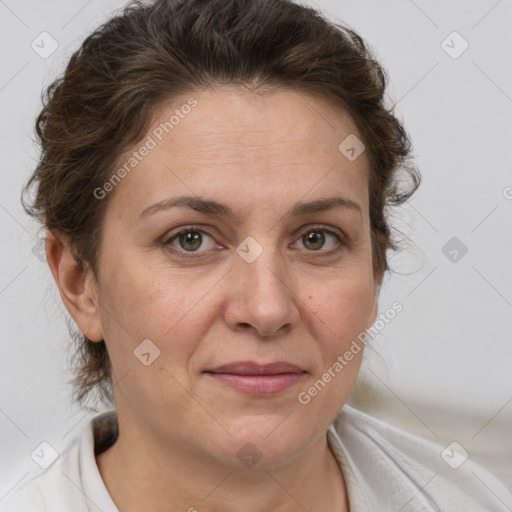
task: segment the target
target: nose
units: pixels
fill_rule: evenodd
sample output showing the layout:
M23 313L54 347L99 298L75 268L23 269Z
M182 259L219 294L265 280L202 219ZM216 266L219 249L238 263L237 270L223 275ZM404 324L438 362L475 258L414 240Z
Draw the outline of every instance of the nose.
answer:
M250 263L237 256L232 271L228 274L230 279L228 297L225 312L225 321L232 330L240 332L245 331L252 331L260 337L273 337L290 330L297 324L300 315L296 304L299 299L293 289L293 285L286 267L286 263L275 251L265 248L262 254Z

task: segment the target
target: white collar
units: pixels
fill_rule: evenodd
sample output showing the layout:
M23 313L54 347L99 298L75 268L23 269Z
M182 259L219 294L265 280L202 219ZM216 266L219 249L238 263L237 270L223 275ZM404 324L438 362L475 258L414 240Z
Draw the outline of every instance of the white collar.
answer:
M117 424L117 415L115 409L94 417L89 423L83 433L80 443L79 465L83 491L86 498L87 506L91 512L119 512L110 495L107 490L104 482L99 471L95 457L95 441L97 444L100 435L105 435L106 429L111 428L113 424Z

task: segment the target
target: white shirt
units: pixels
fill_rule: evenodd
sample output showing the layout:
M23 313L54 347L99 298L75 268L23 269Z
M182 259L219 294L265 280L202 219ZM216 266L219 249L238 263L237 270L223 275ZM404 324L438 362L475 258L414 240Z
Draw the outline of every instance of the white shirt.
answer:
M327 432L328 443L342 470L346 482L351 512L512 512L512 495L501 482L469 458L464 460L463 452L455 445L448 449L394 427L353 408L346 404ZM117 430L117 417L114 409L91 419L80 436L74 438L51 466L42 473L8 494L0 503L0 512L119 512L106 489L95 460L95 449L102 451L115 441Z

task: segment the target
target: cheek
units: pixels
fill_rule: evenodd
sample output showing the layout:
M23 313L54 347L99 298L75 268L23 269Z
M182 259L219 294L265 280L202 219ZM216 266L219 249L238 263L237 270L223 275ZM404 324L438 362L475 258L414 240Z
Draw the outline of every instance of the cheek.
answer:
M321 292L317 289L306 295L312 336L316 343L320 363L297 395L298 411L311 421L321 422L326 426L330 423L350 396L358 376L364 351L364 344L359 336L367 328L373 299L373 287L371 281L346 277L331 280L331 284Z
M357 279L346 276L342 278L333 279L328 283L324 282L324 288L320 290L316 287L305 292L307 298L305 302L309 311L310 320L316 331L316 339L326 339L335 344L345 343L365 329L368 325L374 296L374 287L371 279Z
M197 279L195 286L191 285L190 275L183 273L178 275L170 273L165 269L125 260L117 260L115 267L105 274L101 289L100 300L103 305L101 319L112 360L117 373L125 372L131 367L138 368L139 362L134 358L134 353L143 341L149 339L156 346L155 353L160 352L154 366L159 366L175 371L185 364L195 349L197 341L201 339L211 321L211 310L204 311L209 298L205 296L205 290L211 289L215 281Z
M195 335L201 328L200 324L191 324L190 319L194 304L199 302L201 297L178 279L165 279L158 271L143 265L131 265L126 261L117 264L103 281L101 298L102 306L102 323L109 354L112 362L114 381L118 381L123 395L129 399L135 407L152 400L153 395L158 397L159 403L165 402L172 405L173 409L181 412L186 402L186 393L180 383L186 383L186 375L187 361L195 349L194 340L201 338Z
M182 292L183 288L179 282L171 282L165 279L165 272L149 266L146 262L116 254L109 260L115 262L105 267L104 277L102 281L101 298L106 308L118 325L114 329L125 329L130 336L134 338L159 337L167 330L172 327L172 320L183 301Z

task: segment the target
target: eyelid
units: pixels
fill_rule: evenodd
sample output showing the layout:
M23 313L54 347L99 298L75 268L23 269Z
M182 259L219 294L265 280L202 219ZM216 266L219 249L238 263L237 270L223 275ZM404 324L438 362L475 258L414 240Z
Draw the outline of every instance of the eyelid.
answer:
M181 226L172 230L168 232L162 237L163 243L167 243L177 236L183 232L196 231L207 234L213 238L213 236L203 228L211 226L200 225L196 225L192 224L188 225Z
M204 229L206 225L185 225L175 229L165 235L162 239L162 243L171 252L187 258L195 258L210 251L185 251L173 247L169 247L171 241L184 232L192 232L196 231L207 235L215 241L215 238L209 231ZM319 255L330 255L340 250L348 244L346 236L342 231L333 227L329 227L319 224L311 224L303 227L295 233L296 240L292 245L298 242L306 233L317 230L335 236L338 240L338 247L329 251L309 251L313 256L316 252ZM206 227L212 228L210 225Z
M345 234L339 230L335 228L327 227L323 225L319 224L311 224L313 225L308 225L300 229L298 233L298 239L294 243L294 244L298 242L306 233L311 232L317 230L335 236L338 240L338 247L332 250L328 251L307 251L311 254L328 255L333 254L341 249L348 244Z

